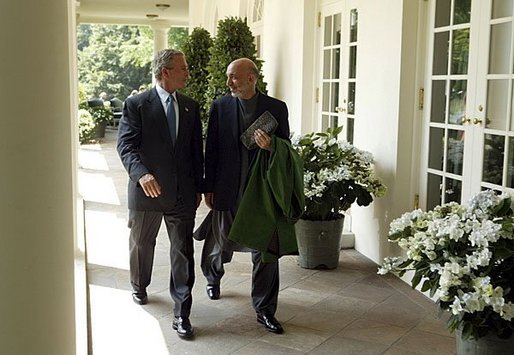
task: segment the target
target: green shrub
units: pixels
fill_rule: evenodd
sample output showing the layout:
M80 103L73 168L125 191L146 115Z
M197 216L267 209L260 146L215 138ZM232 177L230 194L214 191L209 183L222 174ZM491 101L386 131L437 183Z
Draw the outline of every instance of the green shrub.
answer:
M213 41L208 31L202 28L196 27L188 37L182 48L182 50L185 55L189 69L189 79L185 88L181 91L185 94L191 97L200 103L202 124L204 136L205 136L208 118L208 112L205 108L205 96L207 89L208 65L210 57L209 51L213 43Z
M213 101L227 93L228 89L226 85L226 70L228 65L236 59L244 57L248 58L254 61L261 73L262 61L256 58L256 49L254 43L254 38L247 24L246 19L231 17L218 21L217 35L210 50L211 55L208 67L208 87L205 98L205 109L208 112ZM263 76L260 75L257 82L257 89L263 93L267 93L266 84L263 80Z

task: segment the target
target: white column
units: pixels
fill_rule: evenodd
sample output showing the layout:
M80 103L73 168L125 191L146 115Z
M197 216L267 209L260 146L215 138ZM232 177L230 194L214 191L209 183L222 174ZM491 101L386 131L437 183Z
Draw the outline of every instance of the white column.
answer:
M0 126L0 353L13 355L40 354L69 355L75 352L74 283L75 193L75 156L76 152L75 99L76 88L73 54L74 1L64 0L37 1L18 0L0 2Z
M169 47L168 42L168 36L169 26L167 25L162 25L158 24L160 25L152 25L152 29L154 33L154 54L155 54L159 51L165 49Z

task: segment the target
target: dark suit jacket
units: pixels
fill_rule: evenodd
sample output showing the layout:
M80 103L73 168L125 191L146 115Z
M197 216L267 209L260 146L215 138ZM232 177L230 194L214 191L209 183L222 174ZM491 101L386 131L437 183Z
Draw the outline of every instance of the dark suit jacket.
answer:
M242 132L239 122L239 111L237 99L229 94L213 102L210 111L208 130L205 154L205 192L214 192L214 210L229 210L235 207L240 184L240 178L241 160L240 151L243 147L239 137ZM278 127L274 134L278 137L289 140L289 133L288 112L286 104L279 100L260 93L256 107L255 118L259 117L266 109L278 120Z
M129 175L128 194L128 201L129 209L143 211L159 211L166 212L171 210L176 202L177 196L181 196L186 207L195 210L196 206L196 193L201 192L201 186L203 175L203 150L199 104L192 99L177 92L177 100L179 108L179 126L177 139L174 148L170 137L166 115L156 89L153 88L139 95L128 98L125 103L122 116L119 125L117 149L122 162ZM154 198L147 197L138 182L139 178L148 173L152 174L161 186L161 196Z

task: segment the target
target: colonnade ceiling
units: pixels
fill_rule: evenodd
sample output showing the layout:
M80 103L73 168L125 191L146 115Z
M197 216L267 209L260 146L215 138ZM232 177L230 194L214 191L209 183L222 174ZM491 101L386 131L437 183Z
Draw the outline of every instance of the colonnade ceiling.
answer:
M79 24L80 23L128 24L147 25L153 26L160 25L169 27L172 26L187 26L189 23L189 0L75 0Z

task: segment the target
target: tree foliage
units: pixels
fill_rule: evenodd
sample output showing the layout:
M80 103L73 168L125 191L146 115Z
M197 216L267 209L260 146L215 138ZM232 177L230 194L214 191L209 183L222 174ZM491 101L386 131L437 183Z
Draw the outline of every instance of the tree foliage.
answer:
M227 92L226 79L226 70L228 65L234 60L243 57L249 58L255 62L261 73L262 61L257 59L256 54L257 53L254 42L254 38L247 24L246 18L229 17L218 22L217 33L210 51L211 56L208 67L208 87L205 98L205 106L207 113L213 101ZM263 80L262 74L260 75L257 84L257 89L266 93L266 84Z
M209 32L205 29L197 27L192 32L185 42L182 48L188 63L189 71L189 79L185 88L181 91L194 99L200 103L202 123L205 132L208 118L204 103L207 87L208 67L210 56L209 50L212 46L213 42Z
M153 58L154 42L152 28L145 26L97 25L83 24L78 27L77 36L79 81L83 87L88 98L97 97L101 91L107 92L110 98L116 97L123 100L128 96L133 89L137 89L142 84L149 87L152 81L151 64ZM187 38L187 29L178 27L169 29L168 36L168 46L178 49Z
M179 49L183 48L185 44L188 39L188 29L185 27L171 27L168 32L168 47L171 48L175 49Z
M101 25L81 25L78 29L78 59L79 81L83 86L88 97L97 97L101 91L107 92L110 98L117 97L124 100L132 90L142 84L151 83L151 75L150 68L153 49L152 30L146 27L140 26Z

